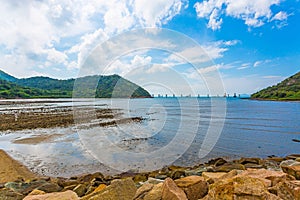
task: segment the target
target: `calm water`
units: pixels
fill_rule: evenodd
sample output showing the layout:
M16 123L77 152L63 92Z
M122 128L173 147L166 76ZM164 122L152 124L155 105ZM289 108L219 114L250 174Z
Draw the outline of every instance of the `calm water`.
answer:
M73 107L84 105L97 105L104 108L121 108L124 117L140 116L146 119L141 123L122 124L112 127L105 127L81 130L76 125L66 128L41 129L20 131L8 131L0 133L0 147L35 171L47 175L69 176L89 172L102 171L106 173L114 173L113 169L122 170L134 169L147 170L157 168L172 163L179 165L191 165L217 157L225 157L229 159L243 156L248 157L266 157L271 155L282 156L294 153L300 153L300 144L291 140L300 138L300 102L280 102L243 100L232 98L226 99L220 98L216 99L202 98L155 98L153 99L116 99L112 101L108 99L102 99L95 102L75 102ZM43 134L59 134L60 136L50 141L36 144L16 144L11 141L20 138L26 138ZM10 106L0 105L0 113L8 109L21 109L25 107L46 107L72 106L74 103L57 102L23 105ZM203 149L205 154L198 154Z

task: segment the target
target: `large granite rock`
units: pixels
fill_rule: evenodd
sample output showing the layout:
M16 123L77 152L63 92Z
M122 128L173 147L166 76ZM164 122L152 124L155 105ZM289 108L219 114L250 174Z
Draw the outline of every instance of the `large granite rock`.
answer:
M197 200L204 197L208 192L208 184L204 179L203 177L197 176L189 176L179 179L175 180L176 185L184 191L186 195L189 200Z
M163 183L158 183L160 184L154 185L154 186L152 190L151 190L145 195L143 200L161 200L162 198L162 193Z
M39 195L29 195L24 198L24 200L79 200L79 198L76 194L75 192L68 190L69 191L61 192L57 192L45 194Z
M275 186L271 188L269 188L269 191L275 194L279 197L284 200L296 199L296 200L300 199L300 181L282 181Z
M286 173L294 177L298 180L300 180L300 165L294 165L290 166L281 166L282 170Z
M143 200L146 195L149 191L153 189L154 185L155 184L151 184L145 183L147 184L144 184L139 188L138 189L136 192L136 193L133 199L136 200Z
M245 170L245 166L241 164L237 163L226 163L223 165L219 166L214 169L214 171L219 172L228 172L232 170Z
M35 189L47 183L46 181L42 180L38 180L36 181L32 181L27 183L21 182L7 182L5 185L5 187L19 193L26 195Z
M24 195L19 193L6 188L2 188L4 189L0 189L0 199L3 200L22 200L24 197Z
M162 200L187 200L186 194L185 194L183 190L178 187L177 186L174 181L170 178L166 178L163 184L162 189Z
M239 176L241 177L236 177L229 179L221 180L215 183L210 186L210 189L208 194L204 199L208 200L215 199L229 200L242 199L246 199L244 200L251 199L255 200L268 199L275 199L273 200L281 199L276 196L277 195L272 194L267 190L267 186L264 181L261 180L257 178L255 178L244 176Z
M102 200L132 200L135 195L137 189L132 179L128 178L126 179L120 179L114 180L110 183L112 184L108 186L104 189L98 192L94 192L88 195L83 197L82 200L97 200L101 199Z
M47 183L46 183L34 189L37 189L45 192L48 193L56 192L60 192L63 188L58 185L59 184L49 182Z
M263 169L248 169L238 175L239 176L249 176L247 177L257 178L263 181L269 187L276 185L279 182L283 180L294 180L294 178L285 173L279 171L275 171Z

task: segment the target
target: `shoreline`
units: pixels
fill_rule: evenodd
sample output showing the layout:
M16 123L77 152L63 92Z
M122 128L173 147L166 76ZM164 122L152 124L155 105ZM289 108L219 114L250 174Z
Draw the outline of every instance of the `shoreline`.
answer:
M241 158L237 160L229 161L222 158L215 158L205 163L201 163L192 167L167 166L163 168L154 171L137 173L133 171L125 172L112 176L110 175L104 176L100 171L92 174L79 174L70 178L52 177L45 177L31 172L23 165L9 156L5 151L0 150L0 199L11 197L15 199L39 199L36 195L45 196L58 195L56 199L63 198L65 194L73 195L74 199L92 200L93 199L102 199L100 195L105 195L104 191L108 191L110 198L114 199L110 192L116 183L126 182L125 186L132 185L133 191L129 200L134 196L144 197L152 191L156 187L161 187L169 182L176 183L177 187L183 191L183 194L193 200L192 192L181 185L193 180L197 180L195 184L201 180L202 186L193 190L206 188L204 193L201 193L201 198L206 199L223 199L227 194L223 193L224 197L216 198L214 190L221 184L225 184L221 188L231 181L238 181L242 178L245 183L238 182L234 184L245 184L247 195L250 199L251 195L257 196L253 183L257 182L258 186L262 187L260 182L264 183L263 187L266 189L262 195L268 195L268 198L258 198L261 199L282 199L278 197L286 194L277 195L282 189L274 187L280 183L285 183L295 191L291 193L296 200L300 195L300 154L295 154L284 157L270 157L265 159L257 158ZM147 186L151 186L151 190L143 191L146 195L142 195L137 191L142 190ZM127 191L117 188L118 192L122 193L126 196ZM160 189L157 195L164 195ZM233 192L232 195L238 195ZM137 199L145 199L143 198L134 198ZM198 190L197 194L200 194Z

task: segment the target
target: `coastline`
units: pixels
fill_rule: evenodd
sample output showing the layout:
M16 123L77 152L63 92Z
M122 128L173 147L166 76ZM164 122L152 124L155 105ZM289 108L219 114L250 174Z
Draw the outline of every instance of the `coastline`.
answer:
M24 199L28 200L33 199L62 199L68 197L67 199L80 199L84 200L103 199L134 199L138 200L147 199L204 199L208 200L213 199L233 199L237 198L248 199L298 199L300 196L300 154L289 155L283 158L277 157L270 157L265 159L255 158L241 158L237 160L229 161L222 158L213 159L205 163L201 163L192 167L167 166L161 169L149 172L137 173L131 171L111 176L104 176L100 171L92 174L81 174L69 178L53 177L45 177L32 173L24 166L12 158L4 151L0 149L0 199ZM239 188L242 192L237 192L235 187ZM173 198L163 198L170 195ZM232 184L236 186L232 188Z

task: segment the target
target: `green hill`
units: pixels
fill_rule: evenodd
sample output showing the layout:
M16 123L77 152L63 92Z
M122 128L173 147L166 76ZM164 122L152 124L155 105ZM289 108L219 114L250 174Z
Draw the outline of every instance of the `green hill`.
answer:
M6 73L1 70L0 71L0 78L1 80L12 81L16 81L16 78Z
M294 75L275 85L264 89L258 92L251 95L251 98L256 99L276 100L300 100L300 72L299 72Z
M60 80L47 77L34 77L22 79L18 79L14 77L9 75L2 71L0 71L0 98L72 98L70 97L91 98L95 97L98 98L126 98L131 97L135 98L146 97L150 97L150 94L146 90L135 84L117 75L105 76L101 76L99 75L82 77L77 79ZM73 93L73 87L75 84L75 93ZM96 87L96 84L98 80L98 84Z
M71 97L71 94L63 91L62 92L58 92L45 90L34 88L27 87L23 87L11 82L4 80L0 79L0 98L8 99L13 98L60 98L64 98Z

